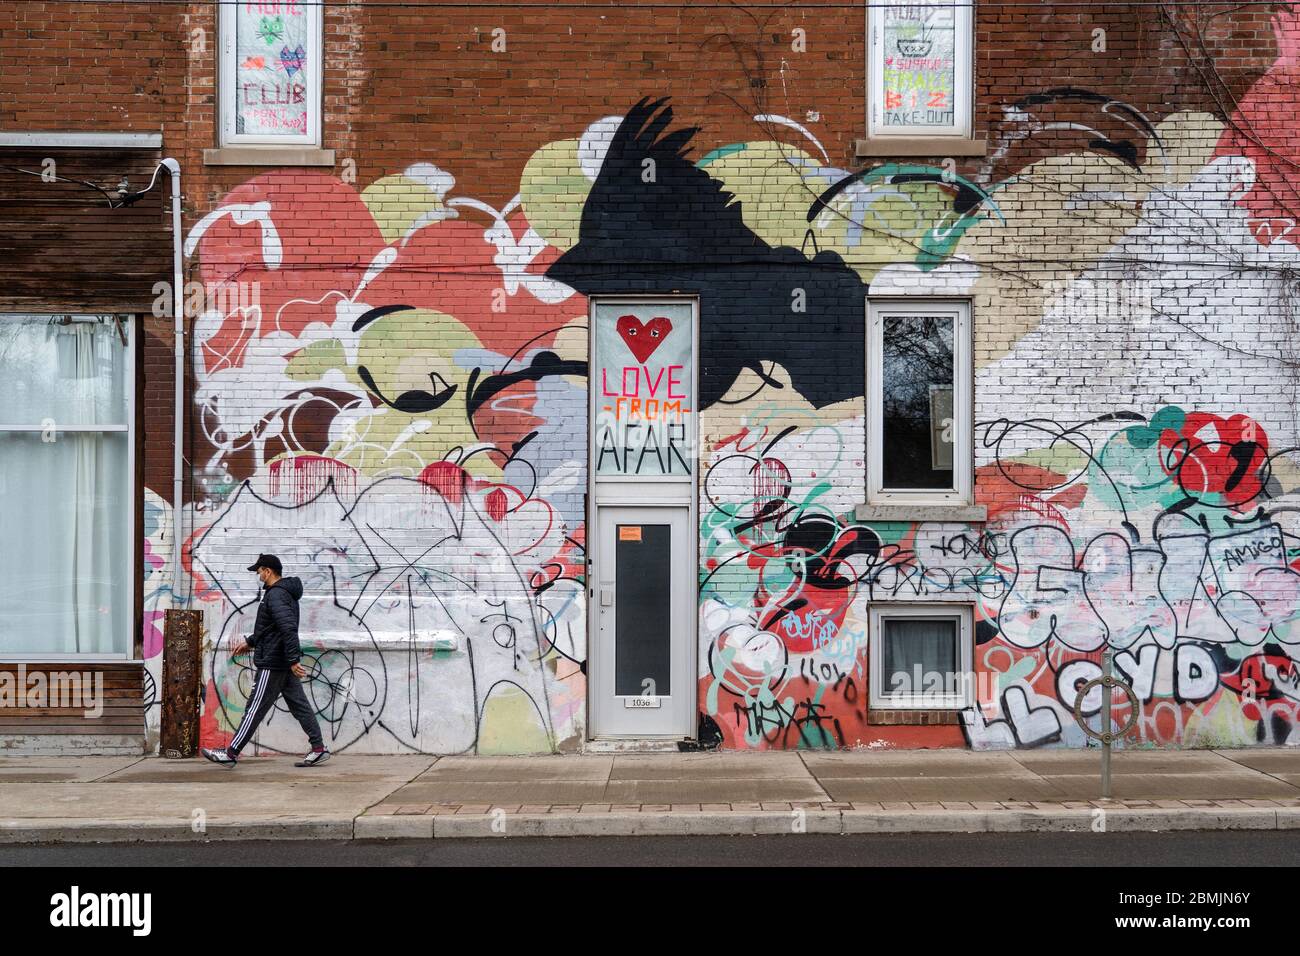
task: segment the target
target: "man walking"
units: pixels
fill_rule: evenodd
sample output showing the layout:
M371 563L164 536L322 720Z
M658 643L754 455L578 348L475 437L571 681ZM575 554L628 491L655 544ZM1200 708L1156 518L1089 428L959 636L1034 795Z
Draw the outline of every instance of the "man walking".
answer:
M300 683L306 672L302 665L298 633L300 599L303 593L302 583L298 577L282 577L282 563L275 555L262 554L248 570L256 572L263 588L252 636L233 645L232 655L238 655L253 647L256 672L242 722L228 746L223 749L202 748L203 757L231 769L236 765L239 753L251 738L267 712L281 696L307 735L312 749L295 767L311 767L328 761L330 754L324 746L320 727Z

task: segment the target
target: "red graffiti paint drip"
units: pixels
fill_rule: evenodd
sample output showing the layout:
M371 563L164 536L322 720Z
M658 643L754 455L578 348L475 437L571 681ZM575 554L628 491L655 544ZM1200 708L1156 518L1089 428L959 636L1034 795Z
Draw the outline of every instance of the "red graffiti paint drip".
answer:
M291 496L295 504L302 504L319 494L331 480L339 494L349 497L355 493L356 472L350 465L331 458L314 455L300 455L289 458L276 459L268 465L271 496L276 497L281 494L287 471L291 474Z
M419 480L430 487L449 503L459 505L468 481L468 475L458 464L446 461L439 461L430 464L423 469L418 476Z

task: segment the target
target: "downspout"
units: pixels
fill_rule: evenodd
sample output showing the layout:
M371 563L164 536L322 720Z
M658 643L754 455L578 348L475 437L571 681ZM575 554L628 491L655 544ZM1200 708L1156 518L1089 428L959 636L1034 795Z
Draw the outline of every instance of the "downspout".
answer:
M181 169L177 160L168 156L160 162L170 173L172 191L173 274L174 358L174 419L172 549L172 606L177 607L182 591L182 545L183 487L184 397L185 363L183 293L184 285L182 247Z

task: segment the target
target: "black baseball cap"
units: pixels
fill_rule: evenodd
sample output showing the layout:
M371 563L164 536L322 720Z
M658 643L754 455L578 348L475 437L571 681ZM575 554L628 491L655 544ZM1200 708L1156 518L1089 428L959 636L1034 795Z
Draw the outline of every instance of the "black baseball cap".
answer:
M278 557L272 554L261 554L253 565L249 566L248 571L255 571L264 567L271 570L277 575L282 575L282 564Z

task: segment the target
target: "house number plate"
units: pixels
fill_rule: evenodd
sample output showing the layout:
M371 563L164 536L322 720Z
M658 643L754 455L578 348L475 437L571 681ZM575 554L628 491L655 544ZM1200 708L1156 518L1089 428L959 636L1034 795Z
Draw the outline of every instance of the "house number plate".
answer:
M657 697L638 695L624 698L626 708L636 709L641 708L661 708L661 698Z

